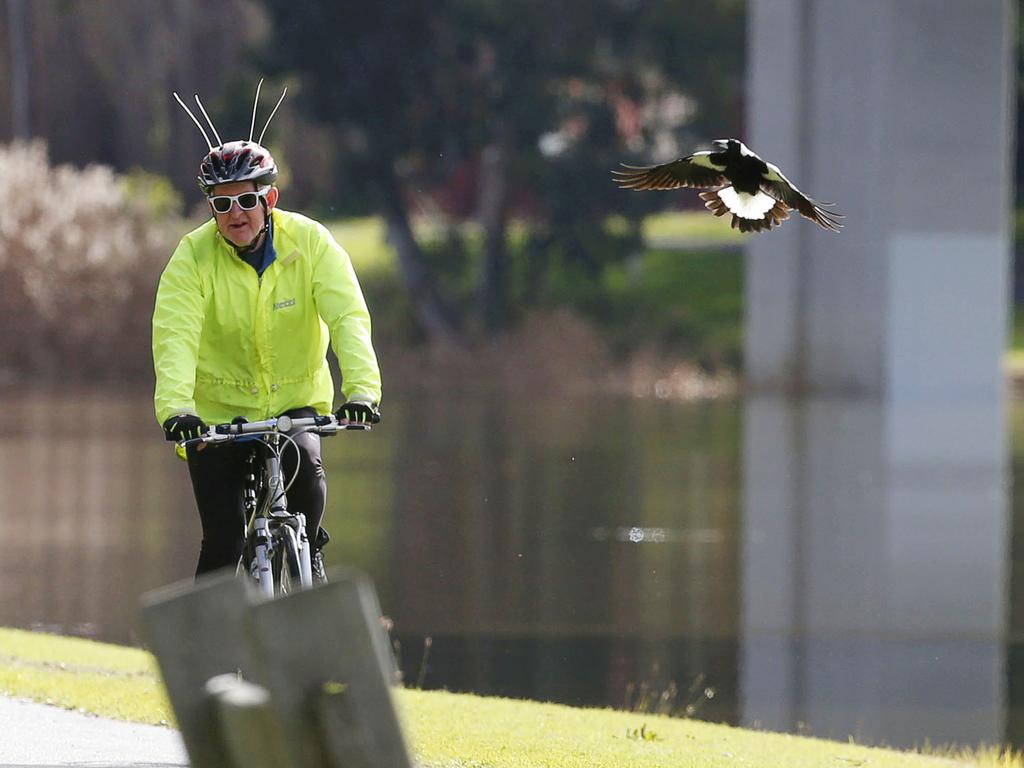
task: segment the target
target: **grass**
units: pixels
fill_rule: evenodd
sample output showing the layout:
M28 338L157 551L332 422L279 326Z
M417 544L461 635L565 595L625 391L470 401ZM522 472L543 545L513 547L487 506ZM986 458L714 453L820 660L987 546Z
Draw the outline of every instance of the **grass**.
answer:
M747 730L684 719L469 696L435 692L404 691L400 699L404 722L414 745L429 744L429 749L419 751L428 766L487 766L495 768L524 768L535 766L605 768L671 766L713 768L717 766L771 767L870 766L881 768L940 766L954 764L941 758L809 738Z
M1009 347L1010 351L1007 358L1009 363L1018 367L1024 366L1024 312L1019 311L1016 306L1010 305L1012 322L1009 337Z
M647 217L642 226L643 238L653 247L662 244L741 244L744 236L729 226L727 220L710 216L700 211L662 213ZM394 275L397 268L395 251L386 241L386 232L383 220L378 217L330 220L327 225L335 238L349 252L358 275ZM441 229L438 225L427 220L420 220L414 226L417 237L424 241L439 237ZM509 233L510 238L522 237L525 227L520 223L512 223ZM475 223L469 222L459 226L465 233L474 234L479 228Z
M648 250L630 261L606 266L598 282L585 291L569 277L568 283L583 293L560 295L560 300L601 327L613 349L644 343L716 367L740 368L742 340L742 295L743 257L738 250L722 251L721 246L739 246L746 237L730 227L727 220L696 210L655 214L646 218L641 226ZM378 217L330 221L329 228L349 253L376 313L377 327L399 338L411 315L404 289L400 286L396 253L387 243L384 224ZM1024 312L1015 312L1005 361L1009 373L1024 376ZM424 243L437 242L442 236L442 224L424 218L415 223L416 236ZM471 221L457 225L471 244L479 240L479 227ZM519 221L509 227L510 244L523 239L526 225ZM612 217L606 223L610 230L627 227L624 219ZM1017 215L1024 222L1024 211Z
M646 347L699 361L712 367L739 365L742 316L742 257L737 248L721 248L738 244L743 237L724 222L699 210L651 215L642 225L648 248L631 258L605 263L595 275L574 262L555 261L537 273L525 248L529 225L519 220L508 225L510 300L514 307L567 307L599 329L614 353ZM329 221L328 227L349 253L373 311L377 336L385 341L415 337L414 313L399 275L396 252L386 241L386 227L379 217ZM453 249L443 220L420 218L413 226L443 295L455 313L471 327L476 319L479 272L482 262L482 235L475 221L456 223L462 245ZM621 236L629 226L623 217L610 217L606 223L607 232Z
M141 650L103 644L85 640L14 630L0 629L0 692L111 718L151 724L162 724L174 720L152 656Z
M698 243L703 244L740 245L746 236L731 227L727 217L714 217L703 211L699 211L669 212L649 216L643 221L642 230L646 242L652 246L662 242Z
M923 754L865 747L853 744L742 729L690 720L647 714L580 708L434 691L397 690L395 699L416 763L424 768L617 768L742 766L746 768L807 767L935 768L957 765L990 768L1024 768L1021 756L996 749ZM0 629L0 693L37 700L68 708L134 722L162 724L174 722L153 658L146 651L17 630Z
M326 224L335 238L349 254L357 274L362 278L366 277L377 278L394 275L397 269L395 250L386 241L385 223L378 217L366 217L355 219L336 220Z

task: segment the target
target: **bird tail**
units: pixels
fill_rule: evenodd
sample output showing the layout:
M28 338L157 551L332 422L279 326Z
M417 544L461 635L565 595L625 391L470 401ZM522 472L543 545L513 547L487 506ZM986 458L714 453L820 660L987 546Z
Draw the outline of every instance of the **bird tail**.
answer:
M719 193L724 188L703 191L698 194L705 202L705 207L716 216L732 215L731 227L742 232L757 232L771 229L789 218L790 208L785 204L777 200L771 209L760 219L753 219L737 216L730 209Z

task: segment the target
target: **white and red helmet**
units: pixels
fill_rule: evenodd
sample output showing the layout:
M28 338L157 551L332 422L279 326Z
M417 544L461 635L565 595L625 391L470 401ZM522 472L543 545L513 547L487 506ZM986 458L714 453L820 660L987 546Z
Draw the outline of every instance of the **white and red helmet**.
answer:
M201 162L197 181L204 194L209 194L213 186L233 182L252 181L261 186L273 184L278 176L277 165L270 151L254 141L239 140L230 142L211 149Z

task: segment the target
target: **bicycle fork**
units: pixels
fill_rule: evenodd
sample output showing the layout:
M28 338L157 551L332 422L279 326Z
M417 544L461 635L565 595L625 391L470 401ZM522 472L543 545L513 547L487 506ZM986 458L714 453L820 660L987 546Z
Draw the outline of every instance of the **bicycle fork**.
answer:
M302 512L297 515L300 521L298 547L299 562L301 581L303 586L308 587L312 585L311 553L305 520L305 516Z
M270 534L267 517L259 517L254 521L255 539L255 556L252 576L259 586L261 592L270 599L274 596L274 587L271 569Z

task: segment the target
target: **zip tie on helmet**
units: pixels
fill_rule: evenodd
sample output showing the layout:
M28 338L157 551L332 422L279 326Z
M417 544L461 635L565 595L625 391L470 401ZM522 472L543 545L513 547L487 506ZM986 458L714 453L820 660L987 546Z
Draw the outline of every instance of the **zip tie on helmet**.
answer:
M287 93L287 87L285 87L275 107L267 121L257 143L262 146L263 135L264 135L279 106Z
M213 133L218 142L218 146L223 146L223 142L220 137L214 125L208 115L199 98L198 94L194 94L195 100L207 121L208 122Z
M214 147L209 138L205 130L190 109L182 100L176 92L172 92L173 96L199 129L208 145L209 150L212 151Z
M182 100L176 92L172 92L173 96L199 129L211 152L215 148L203 126L190 109ZM194 94L194 98L213 133L218 142L218 146L224 145L211 119L203 106L198 94ZM289 90L286 86L268 119L256 143L262 145L263 137L284 98ZM261 87L264 80L262 77L257 86L252 115L249 138L251 142L254 131L256 115Z
M253 109L252 113L252 117L249 137L249 141L252 141L254 130L257 109L261 86L264 80L262 77L257 86Z

